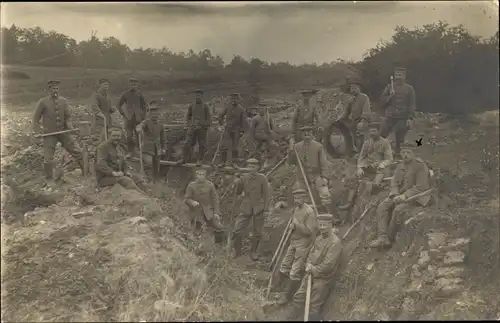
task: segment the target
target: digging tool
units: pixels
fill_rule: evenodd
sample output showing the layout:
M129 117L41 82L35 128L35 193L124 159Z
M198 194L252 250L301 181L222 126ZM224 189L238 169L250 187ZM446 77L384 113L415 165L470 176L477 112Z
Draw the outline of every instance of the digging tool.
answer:
M221 143L224 137L225 131L225 125L222 130L222 131L217 147L211 163L213 165L214 163L220 148Z
M270 264L268 269L271 270L274 266L276 260L280 250L282 248L285 241L284 241L289 229L291 222L292 224L292 219L290 218L286 226L281 238L278 246L273 256Z
M312 286L312 275L310 272L308 273L307 282L306 297L305 302L304 317L304 321L307 322L309 317L310 307L311 290Z
M268 298L271 290L273 279L275 275L276 271L278 267L278 262L276 261L274 265L273 269L270 276L267 288L266 298ZM281 249L280 249L278 254L277 259L280 259L282 255L285 248L284 247L288 241L290 237L293 230L288 230L288 231L285 237L284 242Z
M231 256L232 246L232 230L234 226L233 224L234 220L234 216L231 216L229 223L230 223L230 228L228 228L227 243L227 256L229 257ZM232 210L234 210L236 206L237 198L238 200L238 194L237 196L236 191L235 189L233 199L233 203L231 209ZM234 214L232 213L231 213L232 215Z
M85 177L89 176L89 163L88 142L89 138L90 140L91 132L91 123L87 121L83 121L79 123L79 130L78 128L82 141L82 150L83 168L82 172Z
M315 210L316 215L318 215L318 212L315 201L314 200L312 192L308 182L307 179L302 163L298 154L294 146L293 149L296 156L298 164L305 182L306 187L313 206L314 212Z
M141 175L144 175L145 173L144 169L143 156L143 134L142 130L138 132L137 132L139 144L140 162L140 171Z
M42 134L35 134L34 137L37 138L41 138L49 136L51 136L68 133L77 132L80 130L76 128L72 128L74 129L69 129L55 132Z
M108 139L108 132L107 119L105 115L104 118L104 137L107 142Z
M391 74L390 78L391 86L391 94L394 94L395 91L394 86L394 78Z

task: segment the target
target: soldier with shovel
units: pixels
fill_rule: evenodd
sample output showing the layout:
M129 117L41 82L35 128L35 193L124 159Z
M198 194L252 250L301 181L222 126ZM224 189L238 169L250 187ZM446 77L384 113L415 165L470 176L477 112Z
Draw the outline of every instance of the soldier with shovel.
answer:
M49 187L55 184L53 180L53 172L54 164L53 159L56 146L58 142L68 151L77 162L79 166L84 174L84 166L81 149L71 136L71 132L77 131L78 129L73 128L69 106L69 102L66 98L59 96L59 89L60 81L56 80L48 81L49 95L39 100L34 111L32 121L34 133L44 132L36 137L43 137L44 163L45 176ZM40 126L40 120L42 120L43 130Z

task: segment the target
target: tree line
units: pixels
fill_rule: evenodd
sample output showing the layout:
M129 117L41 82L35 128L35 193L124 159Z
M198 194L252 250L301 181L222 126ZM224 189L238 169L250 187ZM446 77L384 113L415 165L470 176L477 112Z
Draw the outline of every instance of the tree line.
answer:
M218 55L214 55L208 48L197 53L192 50L176 53L165 47L160 49L146 48L131 49L114 37L99 39L94 31L89 40L79 42L63 34L38 28L21 28L14 25L1 28L3 64L141 70L190 71L205 72L225 70L247 73L250 82L258 82L263 70L284 72L295 70L318 71L317 75L324 75L340 64L347 65L363 80L364 91L375 99L386 85L395 65L407 68L408 82L414 86L417 94L417 109L426 112L441 112L459 114L498 107L498 49L499 33L488 39L482 39L469 33L463 25L451 26L444 22L439 22L412 29L397 26L391 40L379 42L376 47L368 50L361 62L349 62L338 60L319 65L314 63L295 66L287 62L270 63L257 58L247 60L239 55L235 55L230 62L226 62Z

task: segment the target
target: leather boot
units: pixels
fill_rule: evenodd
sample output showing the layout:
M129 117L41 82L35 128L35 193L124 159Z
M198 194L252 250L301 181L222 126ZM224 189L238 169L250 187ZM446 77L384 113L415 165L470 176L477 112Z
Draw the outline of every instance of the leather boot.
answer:
M278 287L280 290L284 290L286 287L289 280L289 276L286 274L280 271L279 272Z
M372 248L377 248L381 247L386 248L391 246L391 243L387 235L388 234L379 234L378 238L371 242L369 246Z
M251 248L251 258L253 261L257 261L259 259L259 255L257 251L257 250L259 246L259 242L261 242L254 237L254 239L252 239Z
M200 146L199 149L197 163L198 166L201 166L203 162L205 154L205 147Z
M44 170L46 181L47 186L50 187L54 187L55 185L55 183L53 177L53 162L47 162L49 163L44 163Z
M221 155L220 153L221 158L219 163L219 167L224 167L226 166L227 156L228 155L227 151L221 151Z
M78 160L78 165L82 172L82 177L85 173L85 169L83 160ZM90 173L90 168L89 171Z
M233 237L233 248L234 248L232 256L234 257L232 258L238 258L240 255L241 257L241 243L242 245L241 238L239 237Z
M300 286L301 282L300 280L296 281L290 279L287 284L287 286L285 292L283 296L278 302L278 304L283 305L290 303L292 301L295 294L297 290Z
M339 206L339 210L346 210L353 206L354 201L356 193L356 190L352 189L350 189L348 193L347 201L346 204Z

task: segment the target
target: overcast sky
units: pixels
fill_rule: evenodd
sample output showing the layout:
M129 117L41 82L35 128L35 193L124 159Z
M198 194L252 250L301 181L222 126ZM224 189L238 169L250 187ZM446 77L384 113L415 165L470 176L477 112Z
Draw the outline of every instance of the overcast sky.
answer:
M291 63L318 62L330 62L338 58L359 60L366 50L374 46L381 39L391 39L395 25L402 25L410 28L443 20L455 25L463 24L474 34L490 38L498 29L498 1L469 1L445 2L437 1L421 2L387 1L365 2L328 2L311 1L296 3L247 3L243 2L209 3L84 3L2 3L1 26L17 25L21 27L39 26L47 30L54 30L72 37L78 41L88 39L92 30L98 30L97 37L114 36L132 48L143 47L167 47L174 51L187 51L191 48L197 52L207 47L215 54L219 54L228 62L234 54L239 54L246 58L257 57L270 61L287 61Z

